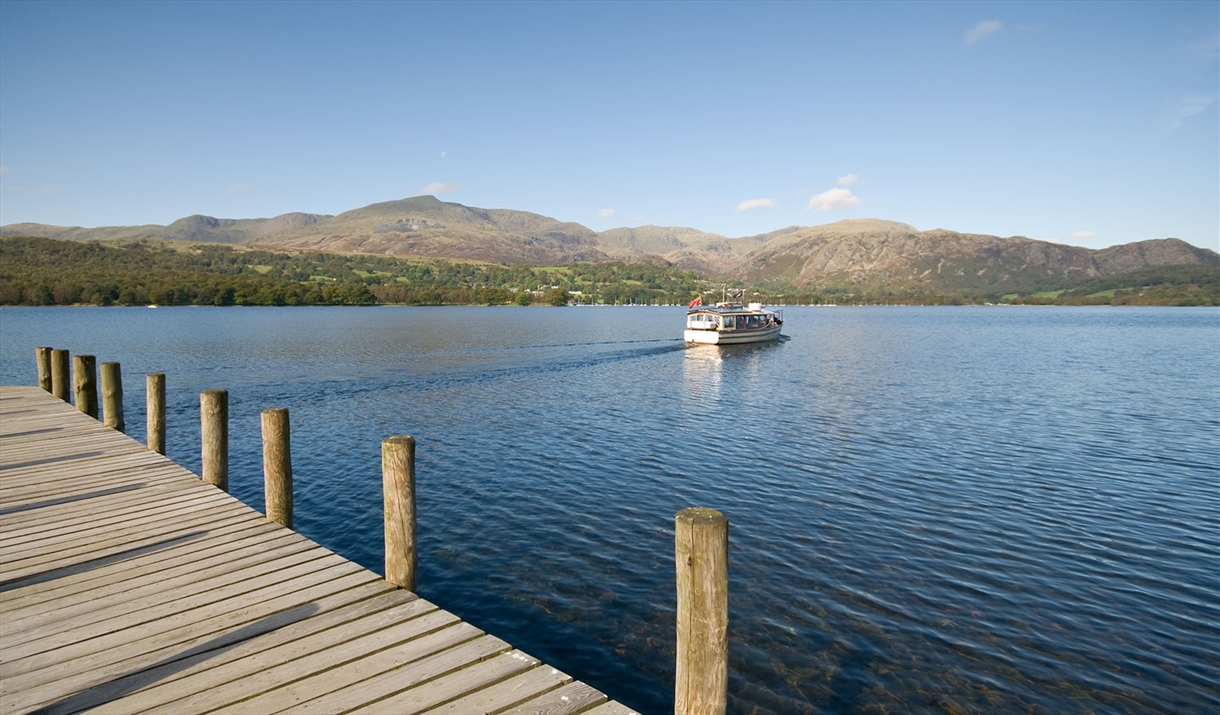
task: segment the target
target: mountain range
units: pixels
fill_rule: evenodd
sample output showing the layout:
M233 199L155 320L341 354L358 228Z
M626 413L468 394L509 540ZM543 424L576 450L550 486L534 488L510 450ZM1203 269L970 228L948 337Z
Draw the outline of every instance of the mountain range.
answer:
M293 212L267 219L221 219L195 214L167 225L85 228L25 223L1 226L0 236L29 236L78 241L164 240L236 244L267 249L423 257L541 265L613 261L667 263L718 280L738 280L756 284L924 291L1053 289L1161 265L1220 265L1220 254L1173 238L1153 239L1097 250L1017 237L1004 238L939 229L920 231L905 223L873 219L855 219L817 226L792 226L756 236L730 238L692 228L647 226L596 231L582 225L523 211L478 208L422 196L374 204L332 216Z

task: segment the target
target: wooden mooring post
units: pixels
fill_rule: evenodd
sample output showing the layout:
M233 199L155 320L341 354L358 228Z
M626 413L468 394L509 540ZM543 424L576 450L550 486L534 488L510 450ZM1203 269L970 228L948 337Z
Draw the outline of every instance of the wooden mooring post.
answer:
M728 570L727 566L728 520L720 511L706 508L688 508L679 512L675 519L675 545L677 592L677 642L675 688L675 715L724 715L727 707L727 670Z
M228 398L227 391L222 389L212 389L202 392L200 398L202 480L228 492Z
M103 362L101 368L102 417L105 425L120 432L125 432L125 424L123 410L123 394L120 362Z
M151 373L146 375L146 422L147 444L148 448L162 455L166 454L166 408L165 377L164 373Z
M75 355L73 359L73 382L76 406L78 410L96 419L99 416L96 359L94 355Z
M48 392L53 392L52 384L51 361L51 353L53 349L50 347L36 347L36 359L38 379L38 384L40 388Z
M409 436L393 436L382 441L382 449L385 551L385 577L387 581L412 592L416 590L417 552L416 545L415 473L415 439Z
M69 350L52 349L51 356L52 394L66 402L71 402L70 354Z
M289 414L287 408L272 408L261 411L261 419L266 515L268 519L291 529L293 525L293 491L290 446Z

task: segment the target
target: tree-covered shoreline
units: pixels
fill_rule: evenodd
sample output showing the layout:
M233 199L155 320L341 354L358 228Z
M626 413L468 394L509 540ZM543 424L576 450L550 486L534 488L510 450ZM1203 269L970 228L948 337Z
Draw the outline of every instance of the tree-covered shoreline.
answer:
M553 266L507 265L447 260L260 250L213 244L178 244L146 241L118 244L7 237L0 240L0 305L376 305L560 305L571 304L646 305L684 304L698 294L717 300L725 284L667 264L610 262ZM1163 266L1087 282L1060 290L1005 294L978 292L931 293L918 290L829 286L812 289L773 284L755 286L727 283L750 299L770 304L824 304L951 305L993 303L1079 305L1220 305L1220 268L1213 266Z

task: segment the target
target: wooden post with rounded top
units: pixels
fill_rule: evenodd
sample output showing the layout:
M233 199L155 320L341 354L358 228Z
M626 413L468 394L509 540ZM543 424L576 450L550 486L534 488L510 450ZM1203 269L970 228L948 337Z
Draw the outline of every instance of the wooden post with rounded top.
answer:
M728 520L720 511L704 508L689 508L678 512L675 521L675 543L677 590L677 643L675 689L675 715L724 715L727 705L727 671L728 571L727 566Z
M227 391L222 389L212 389L202 392L200 398L202 475L203 481L214 485L227 492L228 488L228 398Z
M104 424L120 432L125 432L125 424L123 410L123 395L120 362L103 362L101 366L101 372L102 412Z
M415 477L414 471L415 441L411 436L395 436L383 440L382 445L385 551L385 577L387 581L410 591L415 591L417 559L416 544Z
M40 388L48 392L52 392L51 353L53 349L50 347L36 347L36 357L38 380L38 384Z
M261 419L266 515L268 519L291 529L293 525L293 494L290 452L290 435L288 410L284 408L272 408L261 411Z
M98 406L97 373L95 356L89 355L75 355L73 359L73 381L76 405L78 410L96 419L99 415Z
M51 358L52 394L66 402L70 402L71 397L70 357L70 352L66 350L51 349Z
M164 373L152 373L146 375L146 422L147 444L148 448L162 455L166 454L166 426L165 377Z

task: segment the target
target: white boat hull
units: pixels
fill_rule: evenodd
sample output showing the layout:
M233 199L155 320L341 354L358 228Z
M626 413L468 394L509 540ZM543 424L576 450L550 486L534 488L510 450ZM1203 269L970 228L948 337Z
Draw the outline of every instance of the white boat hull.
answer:
M779 339L782 326L774 326L769 328L760 330L734 331L724 331L693 329L684 329L684 339L686 343L703 344L716 344L720 345L762 342Z

